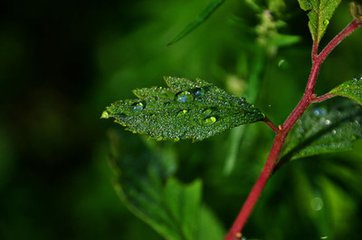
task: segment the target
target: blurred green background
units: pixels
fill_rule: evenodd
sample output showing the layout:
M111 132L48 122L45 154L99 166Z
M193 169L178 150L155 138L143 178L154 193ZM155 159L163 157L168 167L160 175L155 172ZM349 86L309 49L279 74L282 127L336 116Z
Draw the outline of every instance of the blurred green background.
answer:
M114 176L108 162L109 144L107 133L111 128L119 131L124 139L132 138L132 134L111 122L98 119L107 105L117 100L132 97L131 89L157 85L164 86L162 77L167 75L191 78L200 77L232 92L247 96L276 123L282 122L301 96L310 66L310 36L307 26L307 16L299 8L296 0L271 13L275 21L284 21L279 27L263 30L263 14L273 1L257 1L261 9L254 9L243 1L227 0L215 14L193 33L174 45L166 46L209 2L208 0L100 1L11 1L0 2L0 239L161 239L152 229L132 215L120 201L113 188ZM362 144L358 141L353 152L303 159L287 164L272 179L245 229L247 235L254 239L332 239L359 239L362 222ZM238 130L230 131L200 143L165 143L177 156L177 178L186 183L198 178L204 182L203 201L210 207L225 229L229 227L260 170L272 141L272 132L260 122L245 128L241 143L237 141ZM361 29L340 45L323 66L316 92L321 94L340 83L361 73L362 49L361 45L362 33ZM350 21L347 2L343 0L324 38L322 45ZM293 44L282 44L271 39L269 33L274 31L299 36L300 40ZM233 143L237 150L231 150Z

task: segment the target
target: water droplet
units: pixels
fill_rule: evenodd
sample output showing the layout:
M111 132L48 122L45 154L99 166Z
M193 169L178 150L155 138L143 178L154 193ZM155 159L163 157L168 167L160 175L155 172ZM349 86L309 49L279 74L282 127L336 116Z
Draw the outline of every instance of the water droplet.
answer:
M132 104L133 110L133 111L138 112L142 111L145 107L145 103L141 102L136 102Z
M315 211L319 211L323 209L323 200L319 197L315 197L311 200L310 205L311 203L311 208Z
M206 91L204 88L196 88L192 90L193 95L196 97L201 97L205 95Z
M104 111L101 115L101 119L108 119L109 117L109 113L106 111Z
M329 20L324 20L323 23L326 27L329 23Z
M331 123L331 120L327 119L323 122L327 125L331 125L332 121Z
M313 112L314 116L318 117L322 117L326 115L327 114L327 110L324 108L318 107L314 109Z
M362 80L362 75L358 75L358 76L353 77L353 81L357 81L355 82L360 81Z
M193 96L190 92L186 91L181 91L183 92L179 92L176 96L176 100L181 103L184 103L189 102L193 100Z
M286 69L288 66L288 62L284 59L280 59L277 64L278 67L284 69Z
M205 121L206 124L212 124L216 122L217 121L216 117L212 116L205 119Z
M336 135L337 131L338 130L333 129L332 132L333 135Z
M181 116L186 114L186 113L189 111L185 109L180 111L179 111L177 115L177 116Z

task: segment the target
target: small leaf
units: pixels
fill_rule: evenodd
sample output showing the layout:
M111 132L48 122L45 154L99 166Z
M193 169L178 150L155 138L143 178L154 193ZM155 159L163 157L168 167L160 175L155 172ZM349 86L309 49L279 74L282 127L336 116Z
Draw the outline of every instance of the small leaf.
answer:
M351 2L350 5L350 9L351 15L356 19L360 19L358 20L362 21L362 5L355 2Z
M117 174L116 186L121 199L126 205L132 213L148 224L165 239L180 240L187 240L202 239L217 240L222 239L223 230L220 224L210 210L201 204L202 184L200 180L196 180L189 184L182 183L173 177L175 170L175 158L171 149L154 146L151 151L151 148L141 142L140 138L128 137L127 141L123 141L119 134L114 131L110 134L112 144L111 163ZM214 235L210 236L210 229L213 229ZM207 215L210 219L204 219Z
M126 129L136 133L145 134L153 138L160 140L164 140L169 139L174 140L185 139L202 140L221 132L239 125L251 123L263 120L266 116L243 98L235 97L230 95L223 90L205 81L198 79L194 82L186 79L180 78L167 77L165 80L169 88L162 88L158 87L138 89L133 92L140 99L127 100L123 100L116 102L107 108L105 112L102 114L102 118L114 118L116 122L126 127Z
M331 94L344 97L349 98L355 101L361 105L362 105L362 77L356 77L354 79L343 83L332 90L330 92Z
M189 34L193 31L209 18L225 1L226 0L213 0L198 16L195 20L187 25L176 37L167 44L168 46L173 44L177 42Z
M353 141L362 138L362 107L347 100L339 105L335 105L331 108L322 107L318 107L308 110L297 123L288 137L281 162L285 162L289 160L301 158L320 154L337 152L351 150Z
M319 43L325 32L334 12L342 0L298 0L301 9L305 11L309 11L308 15L309 19L309 23L308 23L310 31L312 35L313 41Z

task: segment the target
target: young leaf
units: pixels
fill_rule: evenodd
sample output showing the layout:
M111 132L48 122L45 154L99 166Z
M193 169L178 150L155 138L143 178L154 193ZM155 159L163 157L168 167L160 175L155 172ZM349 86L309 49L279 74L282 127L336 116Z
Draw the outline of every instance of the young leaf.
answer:
M356 77L354 79L343 83L332 90L329 92L332 94L338 96L346 97L351 99L362 105L362 77Z
M140 138L127 138L127 141L119 142L122 140L116 132L111 132L112 149L111 158L111 163L117 174L116 186L121 199L126 205L132 213L148 224L165 239L180 240L187 240L202 239L217 240L222 239L223 233L223 229L210 210L202 205L201 200L202 185L201 181L197 180L189 184L184 184L172 177L175 171L175 161L174 156L169 149L153 147L153 151L141 142ZM210 236L210 228L214 235Z
M309 23L308 23L311 34L314 42L319 43L324 34L326 30L330 20L332 17L334 12L342 0L298 0L301 9L305 11L309 11L308 15L309 19Z
M308 110L297 123L288 137L286 146L283 152L283 158L279 161L283 162L294 159L326 153L330 153L350 150L352 147L352 143L356 140L362 138L362 107L347 100L339 105L335 105L331 108L319 107Z
M210 17L225 1L226 0L213 0L198 16L195 20L187 25L176 37L167 44L168 46L173 44L180 40L196 29L198 27Z
M169 139L173 140L186 139L191 139L199 141L231 128L241 125L263 120L266 116L243 98L235 97L230 95L223 90L209 83L199 79L192 81L181 78L166 77L165 80L169 88L154 87L134 90L134 93L139 99L127 100L121 100L112 104L102 113L102 118L114 118L116 122L126 127L126 129L136 133L145 134L153 138L160 140Z
M350 5L350 9L351 15L355 18L360 20L361 22L362 20L362 4L357 3L355 2L351 2Z

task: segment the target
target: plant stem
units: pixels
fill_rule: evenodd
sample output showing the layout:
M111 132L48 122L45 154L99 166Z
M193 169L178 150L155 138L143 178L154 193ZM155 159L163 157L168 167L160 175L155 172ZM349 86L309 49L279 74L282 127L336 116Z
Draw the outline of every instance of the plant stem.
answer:
M264 188L276 165L286 138L291 129L304 112L313 102L317 102L324 99L322 95L319 99L314 93L314 89L320 68L321 65L327 57L338 44L355 30L362 26L362 21L358 19L355 19L349 24L327 44L325 48L318 55L318 43L313 43L312 54L312 65L311 70L305 90L304 94L296 106L283 124L283 125L278 128L268 119L264 120L266 124L273 129L276 133L273 144L268 157L259 177L250 192L237 217L225 238L225 240L236 240L241 238L242 234L242 230L250 215Z

